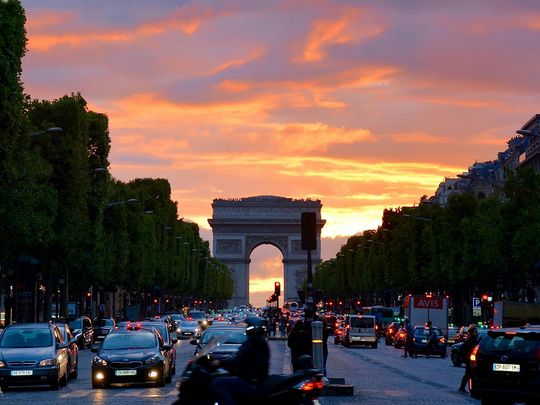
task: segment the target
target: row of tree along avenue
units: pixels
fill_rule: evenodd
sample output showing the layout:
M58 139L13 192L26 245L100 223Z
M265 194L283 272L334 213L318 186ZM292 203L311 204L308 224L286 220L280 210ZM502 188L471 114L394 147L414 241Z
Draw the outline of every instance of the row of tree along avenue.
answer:
M509 174L503 190L495 196L479 199L474 194L454 194L446 207L421 202L418 206L384 210L381 226L376 230L365 231L362 235L350 237L334 259L322 262L318 267L314 279L315 288L322 289L327 302L340 302L346 306L382 304L389 306L399 306L407 294L428 293L449 296L455 322L461 323L471 319L471 297L483 297L492 301L504 299L533 302L536 298L535 288L540 282L540 175L530 170L519 170Z
M171 198L171 187L166 179L137 179L126 183L113 179L108 171L109 163L110 141L107 115L88 110L86 102L80 94L65 96L53 101L33 100L25 94L21 81L21 60L26 50L25 15L19 1L0 2L0 161L0 312L5 312L5 320L33 321L79 313L95 314L97 310L115 316L136 316L205 301L209 305L221 305L232 295L232 279L227 267L210 256L208 243L200 238L198 225L178 219L178 206Z

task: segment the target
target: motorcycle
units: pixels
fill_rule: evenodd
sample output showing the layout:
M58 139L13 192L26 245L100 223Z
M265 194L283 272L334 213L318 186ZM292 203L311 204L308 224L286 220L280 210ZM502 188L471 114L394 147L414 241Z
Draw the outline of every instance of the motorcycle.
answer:
M270 375L257 389L255 393L249 395L249 398L236 398L237 405L246 405L250 404L265 405L275 404L286 405L311 405L318 404L317 398L321 393L324 386L323 374L318 369L308 368L287 375ZM189 361L180 379L178 400L172 405L214 405L219 402L210 387L214 378L230 375L228 371L212 366L212 358L211 353L220 343L217 337L206 344L202 350Z

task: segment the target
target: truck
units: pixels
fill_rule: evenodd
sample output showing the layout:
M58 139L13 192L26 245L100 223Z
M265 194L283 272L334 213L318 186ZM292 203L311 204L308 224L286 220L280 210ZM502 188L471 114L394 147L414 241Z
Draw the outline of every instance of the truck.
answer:
M492 328L515 327L520 327L527 324L536 325L540 325L540 303L530 303L506 301L495 301L493 305L493 322L491 326Z
M407 317L412 326L419 326L424 325L429 320L431 321L433 326L439 328L444 336L448 338L448 299L445 297L426 294L427 295L409 295L405 297L404 304L404 316Z

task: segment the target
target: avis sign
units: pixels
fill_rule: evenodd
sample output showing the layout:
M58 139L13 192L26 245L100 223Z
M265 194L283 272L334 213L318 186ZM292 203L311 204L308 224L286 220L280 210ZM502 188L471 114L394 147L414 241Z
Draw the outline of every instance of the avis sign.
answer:
M425 309L442 309L443 307L443 300L442 298L432 297L427 297L424 296L420 297L414 297L414 299L413 304L414 308Z

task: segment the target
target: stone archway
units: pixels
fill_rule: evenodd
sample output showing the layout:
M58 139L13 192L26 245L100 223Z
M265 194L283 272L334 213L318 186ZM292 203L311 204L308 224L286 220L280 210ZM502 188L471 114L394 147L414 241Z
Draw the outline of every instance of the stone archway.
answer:
M297 291L301 288L307 273L306 251L301 249L301 212L315 212L317 219L317 249L312 252L313 267L320 262L320 232L326 221L320 218L322 205L320 200L295 200L290 198L271 196L258 196L238 199L215 199L212 204L213 214L212 218L208 220L213 232L213 256L227 265L233 276L234 292L228 306L248 305L249 299L249 275L250 255L255 248L264 244L269 244L278 248L283 255L284 271L284 285L282 289L282 300L287 301L298 301Z

